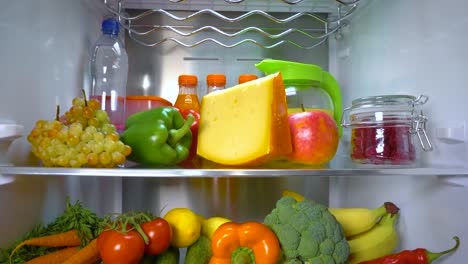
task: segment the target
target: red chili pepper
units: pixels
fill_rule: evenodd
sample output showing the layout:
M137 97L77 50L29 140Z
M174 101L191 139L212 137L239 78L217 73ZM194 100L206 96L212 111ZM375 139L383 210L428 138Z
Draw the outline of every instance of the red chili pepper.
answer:
M452 238L456 241L456 245L452 248L443 252L435 253L425 250L427 249L420 248L413 250L405 250L398 253L386 256L376 259L368 261L362 262L359 264L428 264L443 255L447 254L456 250L459 246L459 238L456 236Z
M185 119L186 119L187 115L190 113L194 116L195 120L192 124L190 128L192 133L192 143L189 154L187 160L192 160L197 154L197 145L198 131L200 116L200 114L194 110L182 109L181 109L174 107L175 108L180 112Z

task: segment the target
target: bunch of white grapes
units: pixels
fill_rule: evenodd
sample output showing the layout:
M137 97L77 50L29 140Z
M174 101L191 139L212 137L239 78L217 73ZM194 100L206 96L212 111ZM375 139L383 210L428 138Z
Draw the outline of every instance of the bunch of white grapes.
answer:
M74 98L72 102L72 106L60 120L46 121L48 120L38 120L28 136L28 140L32 146L32 152L42 161L44 166L49 167L70 167L77 168L82 167L111 168L125 163L127 157L131 152L130 146L126 145L121 141L114 125L110 123L110 119L105 111L100 109L101 105L98 101L94 100L87 101L81 98Z

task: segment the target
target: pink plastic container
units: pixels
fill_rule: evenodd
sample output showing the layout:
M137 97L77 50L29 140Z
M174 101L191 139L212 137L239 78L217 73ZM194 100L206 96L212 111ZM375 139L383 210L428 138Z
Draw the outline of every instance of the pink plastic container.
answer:
M140 112L154 108L162 106L172 106L171 102L163 98L156 96L126 96L126 111L125 120L131 115Z

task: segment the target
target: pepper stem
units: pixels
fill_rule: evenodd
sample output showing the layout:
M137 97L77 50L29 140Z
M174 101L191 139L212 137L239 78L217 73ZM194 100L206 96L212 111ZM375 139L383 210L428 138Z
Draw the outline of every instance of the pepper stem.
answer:
M453 238L456 242L455 246L450 249L441 252L435 253L431 252L426 250L426 254L428 259L428 263L432 263L432 261L433 261L441 256L455 251L459 247L460 241L458 237L456 236L453 237Z
M194 116L191 114L190 114L186 116L188 117L183 125L183 126L178 129L171 129L169 132L169 137L168 141L171 146L173 146L183 138L186 134L190 132L190 128L193 123L195 120Z
M238 247L240 248L236 248L231 254L231 263L234 264L254 264L255 262L255 257L253 252L250 248L246 247Z

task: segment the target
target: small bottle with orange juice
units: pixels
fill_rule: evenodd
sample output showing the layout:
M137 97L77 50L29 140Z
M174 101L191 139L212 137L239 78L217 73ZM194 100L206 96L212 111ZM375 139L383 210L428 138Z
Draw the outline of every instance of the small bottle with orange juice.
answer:
M210 74L206 76L207 88L207 94L217 91L225 89L226 83L226 76L223 74Z
M238 84L241 84L249 81L254 80L258 78L256 75L252 74L241 74L240 76L239 74L238 80Z
M199 99L197 93L197 87L198 81L197 76L193 75L180 75L178 79L179 89L179 93L174 106L180 109L185 110L195 110L196 112L200 112L200 104Z

